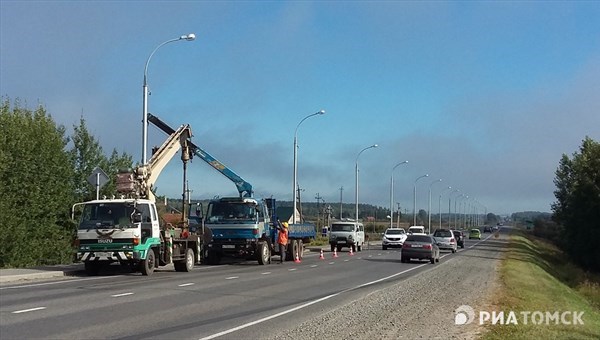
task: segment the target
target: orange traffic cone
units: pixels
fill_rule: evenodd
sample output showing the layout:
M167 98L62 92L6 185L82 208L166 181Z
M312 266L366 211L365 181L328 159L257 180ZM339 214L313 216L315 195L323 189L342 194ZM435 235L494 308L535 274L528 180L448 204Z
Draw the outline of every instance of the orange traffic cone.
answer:
M323 249L320 250L320 255L319 259L324 260L324 256Z
M296 256L294 262L297 263L301 263L301 260L299 258L298 252L296 252Z
M337 252L337 248L334 248L333 257L336 258L338 257Z
M350 247L349 255L352 256L354 255L353 250L353 249L354 248Z

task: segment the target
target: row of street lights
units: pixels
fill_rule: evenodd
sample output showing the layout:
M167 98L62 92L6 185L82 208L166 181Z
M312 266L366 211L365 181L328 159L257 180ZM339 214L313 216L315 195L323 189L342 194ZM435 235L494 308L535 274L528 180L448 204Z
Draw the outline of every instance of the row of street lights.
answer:
M143 126L142 137L142 164L147 164L147 144L148 134L147 130L148 124L148 67L151 59L158 49L167 44L172 42L183 41L193 41L196 37L194 33L190 33L179 37L165 41L157 46L151 53L147 59L144 69L143 86L143 117L142 122ZM293 213L292 222L297 223L296 213L297 209L297 192L298 188L297 177L297 148L298 150L297 137L298 129L303 122L309 118L316 116L325 114L324 109L303 118L297 125L294 134L293 185ZM355 220L358 221L359 213L358 205L359 197L359 172L358 161L361 154L367 150L378 147L376 143L361 150L357 155L355 162ZM394 180L393 173L395 169L401 165L409 163L404 161L395 165L392 169L390 184L390 227L393 227L393 192ZM416 186L418 181L423 178L429 177L428 173L415 179L413 189L413 225L416 225L416 197L417 193ZM428 224L430 233L431 219L431 189L434 184L443 181L439 179L432 182L429 187L429 197ZM455 198L455 205L454 209L455 217L455 226L457 222L457 209L456 204L459 197L470 198L465 194L461 194ZM451 215L451 195L461 190L455 189L449 193L448 209L449 219ZM439 202L438 202L440 218L439 225L441 228L441 203L442 191L439 196ZM452 189L450 186L443 191ZM466 211L466 202L464 208Z

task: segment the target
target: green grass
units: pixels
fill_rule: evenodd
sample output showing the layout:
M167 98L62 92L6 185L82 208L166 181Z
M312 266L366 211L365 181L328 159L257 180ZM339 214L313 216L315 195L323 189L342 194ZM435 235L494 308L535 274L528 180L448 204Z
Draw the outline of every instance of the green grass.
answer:
M514 312L518 315L519 325L488 325L482 339L600 339L600 280L598 276L586 273L568 261L563 253L552 244L525 234L516 234L511 236L509 251L501 266L500 275L502 288L493 301L495 311ZM520 311L562 312L567 311L585 312L582 317L584 325L563 325L547 324L536 325L529 323L524 326Z

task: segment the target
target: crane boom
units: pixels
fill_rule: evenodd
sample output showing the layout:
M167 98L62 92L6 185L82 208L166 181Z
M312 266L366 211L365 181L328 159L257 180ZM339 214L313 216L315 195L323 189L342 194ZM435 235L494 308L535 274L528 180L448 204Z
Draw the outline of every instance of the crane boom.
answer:
M207 152L190 141L189 146L192 152L199 157L234 183L239 193L240 197L253 197L253 192L252 185L247 182L234 172ZM149 121L168 135L172 135L175 131L174 129L157 117L149 113L148 116L148 121Z

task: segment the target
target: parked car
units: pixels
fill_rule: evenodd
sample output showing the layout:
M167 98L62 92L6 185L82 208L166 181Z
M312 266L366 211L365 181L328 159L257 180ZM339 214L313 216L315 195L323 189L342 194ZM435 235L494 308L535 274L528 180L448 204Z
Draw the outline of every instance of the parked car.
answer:
M491 227L489 226L484 226L484 228L483 232L486 233L491 233L492 231Z
M479 229L471 229L469 232L469 239L476 239L481 240L481 233Z
M433 264L440 261L440 251L433 237L429 235L417 235L413 234L408 236L403 245L401 253L401 262L404 263L408 262L414 258L421 260L424 259L428 259Z
M451 250L452 253L455 253L457 249L457 244L456 239L452 231L447 229L437 229L433 235L434 239L440 250Z
M456 239L457 245L458 246L459 246L462 248L464 248L464 239L465 237L463 232L459 230L452 230L453 233Z
M382 237L382 249L385 250L389 247L397 247L401 248L403 244L407 237L406 231L402 228L388 228L385 232Z
M422 235L426 235L424 226L410 226L408 230L408 234L411 235L411 234Z

